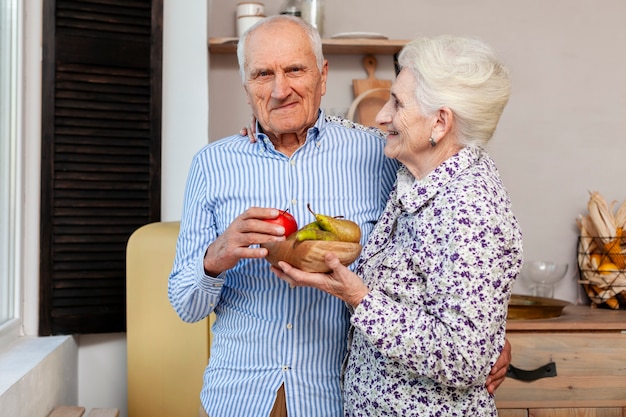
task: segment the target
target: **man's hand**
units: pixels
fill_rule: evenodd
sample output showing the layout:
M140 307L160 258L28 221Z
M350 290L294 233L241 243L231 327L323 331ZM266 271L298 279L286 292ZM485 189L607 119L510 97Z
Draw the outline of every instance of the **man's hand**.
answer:
M498 359L492 368L486 382L487 391L492 395L494 395L497 388L504 382L508 368L510 364L511 360L511 346L508 340L509 339L505 339L505 344L501 353Z
M267 254L267 249L249 246L268 242L284 240L285 227L263 220L276 218L280 213L279 209L254 207L247 210L236 218L221 235L210 244L204 256L204 268L207 275L216 276L226 270L233 268L241 258L264 258Z

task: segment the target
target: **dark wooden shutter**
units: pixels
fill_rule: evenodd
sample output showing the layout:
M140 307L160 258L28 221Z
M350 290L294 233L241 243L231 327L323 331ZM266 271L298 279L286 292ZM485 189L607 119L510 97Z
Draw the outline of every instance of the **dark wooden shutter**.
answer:
M40 335L125 331L125 251L128 238L141 225L160 220L162 0L44 0L42 99L41 253L40 266Z

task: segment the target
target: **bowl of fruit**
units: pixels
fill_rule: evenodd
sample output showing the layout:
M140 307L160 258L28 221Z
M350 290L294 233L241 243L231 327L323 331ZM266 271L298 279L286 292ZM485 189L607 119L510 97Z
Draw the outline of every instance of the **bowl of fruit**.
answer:
M274 266L278 266L278 261L284 261L295 267L304 271L326 273L331 271L325 262L325 255L330 252L335 254L343 265L347 266L353 263L359 256L362 248L360 244L361 232L360 227L353 221L337 217L330 216L313 212L309 205L309 209L314 216L315 220L300 228L289 234L284 241L267 243L260 245L268 250L267 261Z

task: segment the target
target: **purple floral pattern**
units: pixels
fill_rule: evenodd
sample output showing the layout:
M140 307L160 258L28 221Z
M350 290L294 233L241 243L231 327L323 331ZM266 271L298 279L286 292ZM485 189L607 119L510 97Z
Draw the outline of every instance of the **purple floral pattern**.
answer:
M504 344L507 308L513 283L522 265L522 237L507 194L494 163L485 151L475 148L464 148L423 179L417 181L404 166L399 169L398 178L386 208L363 251L357 272L370 288L370 292L355 310L351 319L350 349L344 373L345 416L497 416L495 402L483 385Z

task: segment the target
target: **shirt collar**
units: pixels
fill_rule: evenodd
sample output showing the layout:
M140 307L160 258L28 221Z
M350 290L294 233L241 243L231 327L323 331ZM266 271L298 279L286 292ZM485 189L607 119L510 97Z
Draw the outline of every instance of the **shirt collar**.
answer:
M434 170L421 180L415 178L403 164L399 169L397 180L397 191L395 194L395 203L409 213L415 212L434 196L439 190L450 182L460 173L476 163L482 153L481 148L469 147L465 147L451 157L446 160Z
M326 130L327 123L325 120L325 115L323 109L318 109L318 117L315 123L308 131L306 140L304 146L305 146L310 142L314 142L318 147L322 137L322 132ZM259 122L256 120L256 124L257 138L257 142L262 152L263 151L271 151L275 152L275 147L267 135L261 131Z

